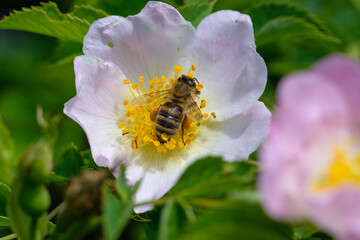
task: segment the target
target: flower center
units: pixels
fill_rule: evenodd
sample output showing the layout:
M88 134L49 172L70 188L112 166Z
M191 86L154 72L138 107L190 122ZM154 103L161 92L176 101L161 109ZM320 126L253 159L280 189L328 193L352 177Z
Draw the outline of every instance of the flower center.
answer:
M201 113L206 106L206 99L201 100L199 105L192 99L199 94L203 87L202 83L198 83L193 72L196 68L193 62L187 75L178 76L184 68L177 65L174 69L175 74L174 78L167 78L164 76L154 78L149 81L149 92L144 92L144 76L139 77L139 83L131 83L130 79L126 79L122 82L128 86L133 98L124 100L123 104L127 109L126 116L126 121L120 122L119 127L122 131L123 137L131 137L131 147L134 151L150 143L158 153L164 153L178 149L183 149L196 140L201 124L211 119L216 117L215 113Z
M324 175L319 180L315 182L314 187L315 190L325 190L345 185L355 185L360 187L360 151L358 150L354 151L355 147L354 146L353 140L348 139L345 144L339 145L335 145L331 146L331 159Z

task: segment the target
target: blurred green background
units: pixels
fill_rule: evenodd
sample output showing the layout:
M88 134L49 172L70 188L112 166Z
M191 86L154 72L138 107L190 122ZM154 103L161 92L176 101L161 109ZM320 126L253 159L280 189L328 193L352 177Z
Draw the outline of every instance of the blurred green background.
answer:
M26 32L10 30L0 30L0 113L14 138L16 160L20 157L29 144L41 136L41 131L36 122L36 106L43 106L44 112L51 115L62 112L64 103L75 95L74 75L72 61L75 55L81 55L81 44L72 43L68 53L59 51L59 46L63 46L60 41L54 38ZM293 4L308 12L310 16L319 20L339 41L326 41L309 37L289 36L289 31L279 31L273 38L266 41L260 41L257 37L258 51L268 65L269 77L267 88L262 99L269 107L273 107L275 99L275 91L278 81L286 74L295 70L305 69L323 56L336 52L342 52L358 60L360 53L360 4L358 0L338 0L334 1L322 0L285 0L276 2L285 2ZM90 0L62 1L57 1L60 11L65 12L71 11L72 3L84 3L101 8L110 14L116 14L125 16L138 13L147 1L138 1L134 4L124 1L102 1ZM60 126L58 139L55 150L55 157L59 156L64 148L73 142L78 146L80 150L88 148L85 134L78 125L67 117L63 116ZM248 11L260 2L246 0L242 1L220 0L214 4L213 11L224 9L233 9L244 13L257 14L259 13ZM11 10L40 5L39 1L9 1L2 3L1 10L2 16L8 15ZM255 34L259 28L262 20L260 15L255 18L259 20L254 22ZM192 1L165 1L175 6L180 6L185 2Z

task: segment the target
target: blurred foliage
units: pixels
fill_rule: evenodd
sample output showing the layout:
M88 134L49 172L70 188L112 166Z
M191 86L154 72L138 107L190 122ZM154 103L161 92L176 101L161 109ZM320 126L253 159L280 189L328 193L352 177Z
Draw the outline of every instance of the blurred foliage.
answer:
M106 171L96 166L89 150L85 135L81 127L67 117L61 117L64 103L75 95L73 64L74 57L82 54L82 41L91 23L97 19L113 14L124 16L137 14L148 1L104 0L59 0L54 2L20 1L8 2L1 10L0 37L0 237L30 239L88 239L152 239L297 239L332 239L308 223L292 226L270 220L259 206L259 197L254 180L259 169L256 161L225 163L219 158L207 158L198 160L184 172L177 185L162 198L154 202L155 207L153 211L141 215L133 214L132 196L138 185L129 188L124 177L124 169L120 169L119 178L115 179ZM278 82L285 74L307 68L323 56L333 53L341 53L360 60L360 4L355 0L318 0L240 1L224 0L210 1L188 0L165 0L180 11L196 27L203 18L214 11L229 9L249 14L252 18L258 53L264 58L268 68L268 85L261 99L271 109L275 108L275 92Z

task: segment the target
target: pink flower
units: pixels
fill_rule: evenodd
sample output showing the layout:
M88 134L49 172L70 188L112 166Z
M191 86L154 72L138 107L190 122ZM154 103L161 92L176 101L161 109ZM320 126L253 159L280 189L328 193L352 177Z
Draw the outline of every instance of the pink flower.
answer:
M265 88L267 73L263 59L256 53L252 24L249 16L233 11L220 11L205 18L196 29L180 15L178 11L171 6L160 2L149 2L138 15L126 17L110 16L94 22L84 40L83 55L74 60L77 95L65 104L64 112L82 126L87 135L94 160L98 165L116 169L122 164L127 165L126 174L129 184L133 184L142 179L141 184L135 196L135 204L159 199L174 185L184 170L197 159L210 155L220 155L227 161L247 158L267 136L269 129L270 113L263 103L257 101ZM194 119L187 118L186 124L171 137L166 135L157 136L156 119L159 107L166 100L157 98L173 86L174 82L182 75L197 78L196 89L202 91L197 101L203 115L202 119L194 120L195 113L191 113ZM141 205L134 210L141 213L150 210L153 205ZM188 105L182 105L186 114Z
M309 71L297 73L288 76L282 81L278 91L278 110L274 113L270 136L261 152L261 159L264 168L260 176L260 188L263 195L264 208L275 218L285 220L299 220L306 219L310 220L339 239L355 240L360 238L360 92L360 67L358 63L341 56L332 56L323 60Z

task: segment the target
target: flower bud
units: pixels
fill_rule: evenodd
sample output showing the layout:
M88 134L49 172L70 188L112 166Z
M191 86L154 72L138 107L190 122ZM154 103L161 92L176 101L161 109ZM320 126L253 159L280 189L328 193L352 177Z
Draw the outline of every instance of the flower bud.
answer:
M101 211L102 188L105 180L106 180L110 173L106 171L86 171L78 177L73 179L68 186L66 190L65 196L65 200L69 209L74 213L81 216L85 216L93 213L97 213Z
M25 153L21 158L19 164L20 173L23 178L32 183L44 183L51 171L53 162L53 156L52 149L49 143L44 140L45 139L41 139L29 147Z
M31 216L36 217L40 216L42 214L47 211L50 206L50 202L51 202L49 193L45 185L44 184L40 184L24 183L24 184L21 189L19 195L19 202L21 207L24 211L26 213Z

